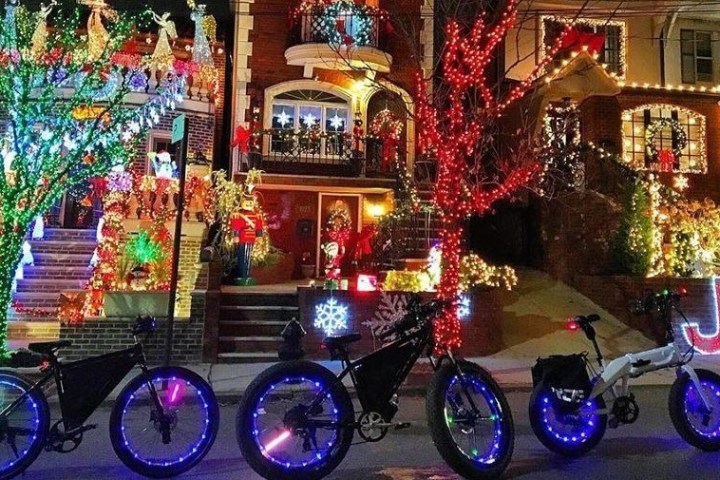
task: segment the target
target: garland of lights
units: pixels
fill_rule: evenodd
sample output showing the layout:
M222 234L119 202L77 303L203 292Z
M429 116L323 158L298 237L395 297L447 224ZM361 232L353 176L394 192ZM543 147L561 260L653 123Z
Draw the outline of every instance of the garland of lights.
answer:
M675 163L679 161L688 143L688 135L677 120L669 118L660 118L650 123L645 130L645 140L647 156L654 162L658 162L661 152L658 151L655 141L657 134L665 128L669 126L672 131L674 140L673 144L672 153L673 157L671 158Z
M325 41L334 46L367 46L373 43L377 21L388 21L389 15L383 10L347 0L334 1L330 0L304 0L299 6L291 12L291 20L296 23L303 15L312 14L312 28L319 31ZM346 24L348 20L352 22L353 30L348 33Z
M561 48L567 30L559 36L555 44L539 62L528 77L511 88L499 98L491 78L493 53L517 22L518 0L509 0L499 12L497 23L489 24L479 17L466 34L457 22L451 21L447 24L443 60L442 81L446 84L447 96L436 104L428 93L427 82L419 72L417 78L417 115L420 128L419 141L421 152L433 155L437 159L438 178L434 191L434 199L441 221L440 240L443 246L443 270L438 291L439 298L452 302L440 313L435 330L435 340L438 347L457 347L461 345L458 311L463 224L468 215L489 213L497 200L511 197L520 187L530 182L543 168L538 164L519 165L504 173L500 181L486 182L473 175L468 160L482 150L483 142L492 141L491 129L508 108L514 105L528 93ZM468 109L468 95L478 96L480 104Z

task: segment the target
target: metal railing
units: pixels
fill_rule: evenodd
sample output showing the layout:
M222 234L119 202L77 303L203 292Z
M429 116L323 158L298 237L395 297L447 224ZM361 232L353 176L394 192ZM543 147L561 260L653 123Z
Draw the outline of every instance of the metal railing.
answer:
M298 22L297 43L303 44L308 43L327 43L338 46L367 46L381 48L381 36L380 32L381 18L379 14L368 17L361 17L352 13L342 13L334 17L333 28L327 29L327 19L321 9L316 12L310 12L301 14Z

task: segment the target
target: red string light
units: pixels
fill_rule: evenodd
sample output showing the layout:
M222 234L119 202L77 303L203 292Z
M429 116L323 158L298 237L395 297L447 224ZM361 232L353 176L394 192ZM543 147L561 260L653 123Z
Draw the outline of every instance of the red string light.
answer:
M518 0L510 0L500 13L498 21L488 25L482 15L465 34L457 21L450 21L446 27L445 49L441 79L447 87L447 98L433 99L427 93L427 83L419 72L417 76L417 115L420 128L419 149L434 156L438 165L438 179L434 189L434 201L441 218L440 240L443 246L443 270L438 292L439 298L452 301L452 305L442 312L435 327L435 341L438 346L459 347L461 342L457 303L460 278L460 267L463 233L462 223L470 215L487 213L498 200L508 198L533 179L543 168L536 162L516 166L492 183L477 180L476 169L472 168L483 155L495 123L508 108L524 97L561 48L567 30L561 34L542 60L535 67L528 78L512 87L504 94L495 90L488 81L497 48L516 22ZM496 167L506 162L494 161Z

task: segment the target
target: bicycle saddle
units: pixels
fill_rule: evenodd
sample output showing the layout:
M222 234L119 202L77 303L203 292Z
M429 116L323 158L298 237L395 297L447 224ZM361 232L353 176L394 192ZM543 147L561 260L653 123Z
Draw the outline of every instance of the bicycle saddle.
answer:
M34 352L39 353L45 355L52 354L56 350L72 346L72 341L66 340L61 340L63 341L43 342L31 343L28 345L28 349Z
M352 343L359 341L363 337L358 333L354 333L335 337L328 337L323 340L322 343L328 350L332 350L344 347Z

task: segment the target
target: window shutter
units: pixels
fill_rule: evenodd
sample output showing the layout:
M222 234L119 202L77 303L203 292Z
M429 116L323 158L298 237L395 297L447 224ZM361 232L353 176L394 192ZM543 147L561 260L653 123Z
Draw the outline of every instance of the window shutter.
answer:
M650 168L655 159L652 158L648 153L648 146L644 144L646 136L645 138L647 128L649 127L652 120L651 117L651 113L650 109L645 109L643 112L643 122L644 126L643 133L643 143L645 146L645 167Z
M677 132L673 128L672 133L672 148L675 152L679 146L679 140ZM680 168L680 158L676 157L674 160L673 169L677 172ZM679 120L679 114L677 110L673 110L671 114L671 118L676 122L680 121Z

